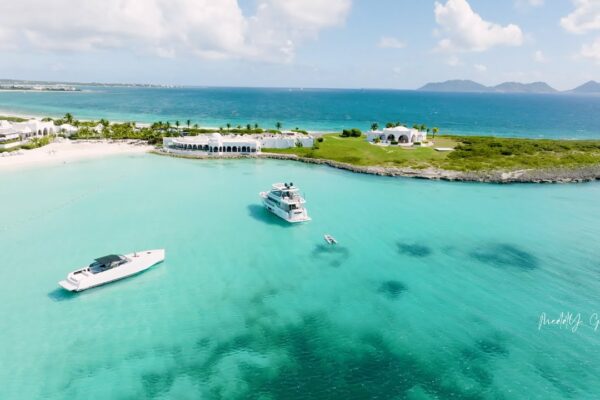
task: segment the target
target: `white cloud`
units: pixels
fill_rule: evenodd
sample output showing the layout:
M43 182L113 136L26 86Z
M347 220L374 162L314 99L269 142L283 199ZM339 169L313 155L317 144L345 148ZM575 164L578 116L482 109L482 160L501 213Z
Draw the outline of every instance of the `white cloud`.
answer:
M527 7L525 6L532 7L539 7L543 5L544 5L545 1L543 0L516 0L515 3L517 7Z
M541 63L545 63L547 60L544 54L541 50L538 50L533 53L533 58L536 62Z
M596 61L596 63L600 64L600 37L590 44L584 44L581 49L580 54L582 56L589 59Z
M475 64L474 67L478 72L482 72L482 73L487 71L487 67L485 65L479 64Z
M463 65L459 58L455 56L451 56L446 61L446 63L448 66L455 67Z
M497 45L520 46L523 42L523 34L521 30L517 25L511 24L503 26L483 20L481 16L474 12L466 0L447 0L446 4L435 2L435 18L443 33L446 37L439 41L437 49L444 51L474 51L479 52L487 50Z
M580 34L590 31L600 29L600 1L596 0L573 0L576 8L572 13L561 19L560 23L563 28L571 33Z
M51 1L21 0L3 8L0 14L0 36L12 38L20 47L47 50L85 51L109 48L124 48L140 53L151 53L163 57L174 57L181 54L193 54L205 58L257 58L275 61L288 61L293 58L296 46L304 41L316 38L321 30L343 23L351 7L351 0L332 0L325 2L318 0L258 0L256 11L253 16L244 16L237 0L55 0Z
M393 48L398 49L406 47L406 43L398 38L385 36L381 37L378 43L378 47L383 48Z

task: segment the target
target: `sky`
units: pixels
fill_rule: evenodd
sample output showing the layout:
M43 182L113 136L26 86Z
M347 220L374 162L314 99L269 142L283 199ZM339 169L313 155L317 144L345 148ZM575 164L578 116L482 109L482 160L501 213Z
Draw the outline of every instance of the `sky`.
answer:
M227 0L0 0L0 78L84 82L109 82L212 86L362 88L416 89L426 83L451 79L470 79L490 85L508 81L530 82L545 81L558 89L569 89L589 80L600 80L600 0Z

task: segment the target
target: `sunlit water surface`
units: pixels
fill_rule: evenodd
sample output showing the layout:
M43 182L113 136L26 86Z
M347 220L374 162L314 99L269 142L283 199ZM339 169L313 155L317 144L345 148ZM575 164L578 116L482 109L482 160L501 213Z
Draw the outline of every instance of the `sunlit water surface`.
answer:
M596 333L589 320L600 308L600 185L509 185L445 183L358 175L318 166L268 160L194 161L147 155L111 158L0 174L1 219L0 224L0 399L200 398L213 399L353 399L376 398L532 399L596 398L600 392L600 328ZM167 261L136 277L75 295L60 290L56 282L97 255L165 247ZM292 181L304 190L313 221L293 227L264 212L257 194L277 181ZM575 332L556 326L538 326L541 313L556 319L561 312L581 313L584 324ZM334 234L340 245L327 246L322 234Z

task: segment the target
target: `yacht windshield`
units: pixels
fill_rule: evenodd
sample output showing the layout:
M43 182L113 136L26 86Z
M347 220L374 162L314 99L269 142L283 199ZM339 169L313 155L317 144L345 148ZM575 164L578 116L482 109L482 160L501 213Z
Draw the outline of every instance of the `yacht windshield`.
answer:
M119 266L127 262L127 259L121 256L111 255L96 259L93 263L89 265L88 269L91 273L95 274L100 273Z

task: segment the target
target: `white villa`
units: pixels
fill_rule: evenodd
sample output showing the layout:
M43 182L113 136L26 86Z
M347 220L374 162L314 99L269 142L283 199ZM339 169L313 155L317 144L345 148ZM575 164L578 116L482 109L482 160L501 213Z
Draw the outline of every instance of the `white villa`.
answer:
M382 130L366 131L367 141L373 142L377 139L383 143L388 143L395 142L401 145L406 144L422 143L427 140L427 133L416 129L412 129L402 126L398 126L396 127L386 128Z
M32 119L24 122L17 122L15 123L4 120L0 120L0 149L7 148L16 147L29 140L36 137L42 137L50 135L55 135L59 132L59 128L55 126L53 122L49 121L47 122L36 119Z
M303 147L312 147L315 139L310 135L306 135L293 132L286 132L281 134L228 135L223 135L219 133L205 134L201 134L197 136L175 137L163 137L163 149L167 152L185 154L220 155L225 154L245 154L260 153L263 148L290 148L300 145Z

